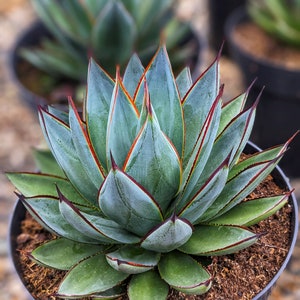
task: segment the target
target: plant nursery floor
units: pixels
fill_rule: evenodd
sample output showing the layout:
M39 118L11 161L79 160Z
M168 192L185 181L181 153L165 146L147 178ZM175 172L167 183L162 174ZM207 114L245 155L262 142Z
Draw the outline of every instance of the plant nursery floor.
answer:
M10 216L16 200L13 187L5 177L4 172L9 171L34 171L34 164L31 155L31 148L43 144L43 138L35 113L24 105L10 76L8 66L10 50L17 36L21 30L30 24L34 16L28 0L17 0L5 1L1 0L0 7L0 120L0 300L26 300L30 299L24 290L11 264L8 254L7 236ZM280 278L269 300L293 300L300 299L300 240L299 238L292 259L287 269ZM241 77L238 69L229 59L221 58L221 81L225 83L225 98L229 99L242 91ZM186 0L181 0L181 15L194 20L196 29L206 32L207 13L205 6L206 1ZM215 55L208 48L203 55L203 62L199 69L205 69ZM296 196L300 199L300 178L294 178L290 181L296 192Z

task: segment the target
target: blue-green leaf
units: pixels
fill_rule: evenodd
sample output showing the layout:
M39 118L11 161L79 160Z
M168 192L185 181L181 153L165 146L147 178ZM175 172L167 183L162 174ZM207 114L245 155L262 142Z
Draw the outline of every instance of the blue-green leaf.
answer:
M75 204L82 207L93 207L89 201L84 198L78 193L74 187L67 179L51 175L42 174L38 173L7 173L6 175L18 190L26 197L31 197L41 195L53 197L57 197L57 191L56 186L58 186L62 193Z
M132 276L132 277L129 283L128 291L128 295L131 300L151 300L158 299L162 300L167 299L169 288L168 284L162 280L157 272L151 270L151 271L146 272Z
M231 121L217 138L214 143L212 150L209 157L209 164L206 165L202 173L202 181L196 185L201 185L201 182L206 181L208 178L215 170L225 159L229 154L231 155L230 162L230 169L232 164L233 159L235 156L237 151L241 145L241 137L246 135L245 132L251 131L251 126L250 126L253 122L255 116L254 109L250 108L239 114Z
M57 296L64 298L72 297L75 298L80 298L94 293L98 293L109 289L119 284L129 276L129 275L122 272L119 272L112 268L107 262L104 254L100 253L96 255L86 259L82 261L68 272L66 276L63 280L58 289Z
M185 67L179 74L176 78L176 83L181 100L182 99L184 98L186 94L193 84L190 69L187 67Z
M183 165L185 165L190 156L197 141L199 133L202 129L213 103L215 100L219 91L219 62L217 58L213 63L196 81L190 89L183 100L183 106L185 126L185 147L184 154Z
M58 198L42 196L32 197L25 198L22 194L18 196L26 208L37 221L45 228L56 235L78 242L95 244L99 242L83 234L70 225L61 214L59 208L59 202Z
M123 78L123 83L126 89L130 96L134 99L135 94L138 84L139 84L144 72L144 68L137 54L133 54L130 59L125 71ZM137 108L140 110L140 107Z
M200 188L200 186L205 183L201 179L201 175L209 157L216 137L217 127L212 124L218 124L220 116L221 110L221 103L220 99L222 95L222 88L218 96L214 102L204 123L203 126L198 134L197 140L194 148L189 159L185 162L188 164L184 167L183 178L180 191L181 193L181 200L184 204L189 199L193 197ZM207 179L206 177L203 178Z
M71 133L72 140L74 147L87 175L93 183L98 190L105 177L105 172L103 167L99 161L90 140L85 127L79 116L74 103L70 97L69 100L69 121Z
M112 243L110 244L119 243L137 243L140 239L136 236L132 234L127 231L122 227L115 222L111 220L103 218L98 215L92 215L82 212L79 210L59 192L60 201L59 208L61 213L70 225L86 236L99 241L99 243Z
M218 135L220 134L231 121L233 119L239 114L241 113L244 108L245 103L248 95L248 93L243 93L237 97L225 103L222 108L222 112L219 126L218 131Z
M208 222L208 224L217 225L231 225L250 226L256 224L277 212L280 209L287 203L290 193L282 195L250 200L240 203L224 214Z
M132 177L150 193L164 212L172 199L178 191L181 179L181 162L177 152L173 145L161 130L156 118L153 117L150 103L148 106L148 115L145 123L133 144L126 161L124 168L125 172Z
M117 75L117 81L113 95L112 101L110 109L108 121L107 136L107 148L106 152L108 163L109 168L111 167L110 154L112 154L118 166L123 166L124 162L129 151L136 136L139 114L136 107L131 98L128 94L121 80L119 73Z
M158 266L161 277L171 286L175 289L187 294L191 294L198 295L206 293L210 289L212 282L212 277L204 267L190 256L183 253L177 251L173 251L163 256L160 261Z
M200 225L195 227L194 231L190 239L184 245L179 248L179 250L188 254L194 255L207 256L212 256L224 255L234 253L238 251L248 247L256 242L261 235L253 233L247 229L241 227L235 226L218 226Z
M65 177L65 175L62 170L57 163L54 157L49 149L34 149L33 151L33 155L35 162L36 165L39 171L45 174L49 174L54 175L61 177Z
M187 219L193 224L197 223L197 221L202 215L212 204L218 196L222 191L226 183L228 174L228 166L229 156L201 188L196 194L195 196L184 203L180 202L176 209L180 209L182 210L177 214L181 217Z
M96 300L102 300L119 299L126 294L126 284L123 283L123 284L118 285L103 292L92 294L94 295L89 295L89 298Z
M85 105L85 110L86 124L88 135L100 161L102 166L106 166L107 161L106 158L106 141L107 127L108 117L114 86L113 80L109 77L107 73L98 66L92 58L89 64L87 84L88 85L86 102Z
M183 148L183 142L184 128L183 115L180 98L172 71L167 52L164 46L161 46L148 66L146 70L146 78L150 93L151 102L159 122L161 129L168 137L172 142L180 155L181 155ZM139 92L143 95L142 84Z
M70 128L60 120L50 114L44 110L40 109L39 113L41 126L44 132L44 135L48 142L50 148L56 160L64 171L67 177L70 181L86 199L95 204L96 202L98 192L98 188L96 188L87 174L84 168L80 159L76 154L76 150L73 143Z
M30 254L30 258L33 259L40 264L53 268L63 270L68 270L79 262L79 261L104 250L104 245L95 245L75 242L68 239L62 238L58 238L45 243L38 247L33 250Z
M157 264L160 258L160 253L146 250L138 246L132 245L128 245L123 247L122 247L115 251L106 254L106 258L108 262L112 267L118 271L123 272L130 274L135 274L142 273L154 268Z
M222 192L211 206L201 218L201 221L205 221L216 217L226 212L239 203L255 189L277 165L283 154L286 150L287 144L285 145L272 148L256 154L234 166L229 173L229 179Z
M142 247L149 250L160 252L169 252L177 248L185 243L189 239L192 234L192 226L187 220L178 218L177 216L173 215L172 217L166 220L161 224L157 227L152 230L144 239L141 244L141 248Z
M113 168L108 175L99 192L99 205L104 214L131 232L133 232L141 236L145 235L148 231L158 224L163 220L161 211L159 206L149 193L133 179L119 169L116 165L113 159Z

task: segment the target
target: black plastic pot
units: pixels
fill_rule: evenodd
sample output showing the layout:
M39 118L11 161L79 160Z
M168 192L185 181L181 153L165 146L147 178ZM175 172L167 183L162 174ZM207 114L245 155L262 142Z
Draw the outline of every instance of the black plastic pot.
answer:
M246 0L209 0L207 4L208 5L209 19L209 43L213 50L219 51L220 48L225 38L225 32L224 28L227 18L233 10L241 5L245 4ZM225 43L222 53L226 55L228 54L228 50L227 43Z
M36 113L38 105L42 106L52 104L47 98L38 94L26 87L20 78L20 70L19 66L23 64L30 65L21 57L19 52L21 48L27 48L36 47L40 44L43 39L47 38L51 38L51 35L41 21L36 21L27 28L21 34L17 39L11 51L9 62L9 67L12 79L18 88L21 99ZM70 79L64 78L66 79L61 78L54 81L59 85L67 85L71 87L74 87L80 83ZM67 101L66 99L64 104L59 102L54 104L59 108L66 109L67 105ZM46 74L41 71L41 77L43 77L43 80L49 81L51 75ZM67 99L67 94L64 98ZM32 67L33 69L36 67Z
M225 28L227 40L231 56L241 69L243 76L245 86L248 87L256 79L249 97L254 100L264 86L260 102L258 106L256 119L251 140L262 148L266 148L274 145L283 143L295 133L300 127L300 70L289 70L281 66L253 56L241 48L239 44L233 39L233 33L236 27L245 22L250 20L245 8L237 8L229 17L226 23ZM281 165L285 172L289 176L296 177L300 177L300 161L299 157L300 149L300 138L296 137L292 143L288 155L282 159Z
M26 294L26 298L29 300L33 299L26 287L23 276L19 261L19 253L17 250L17 237L20 235L21 231L21 223L25 218L26 210L24 206L20 200L18 200L15 205L12 216L10 220L9 233L8 239L9 245L9 254L16 271L17 274L24 286L24 294Z
M37 105L43 105L41 106L52 104L49 100L35 93L29 89L21 82L18 69L20 63L24 62L24 59L19 54L20 48L24 48L37 47L45 37L49 38L51 35L41 21L36 21L20 35L12 49L9 64L9 68L11 72L12 78L19 90L20 97L27 103L27 105L36 112ZM194 29L192 28L189 35L185 36L185 39L181 42L181 46L187 44L193 49L193 55L185 63L190 66L191 70L198 71L202 60L202 50L204 47L204 42L202 37L198 35ZM63 85L65 81L71 86L75 87L79 83L66 78L62 79L58 82ZM67 99L64 103L54 104L64 110L67 110ZM68 95L67 94L65 98L66 100Z
M18 66L23 60L19 54L20 49L24 47L31 47L40 43L41 37L48 37L50 36L48 32L44 26L41 22L34 22L30 27L23 31L21 35L17 39L15 44L12 49L9 62L9 68L11 72L12 78L17 87L18 87L21 98L25 101L28 106L36 111L37 105L45 105L48 101L41 96L36 94L31 91L20 81L19 77Z
M255 300L266 300L270 294L272 290L278 279L287 266L289 261L290 260L296 243L298 231L298 210L297 201L295 197L294 193L292 193L289 199L289 203L292 207L291 236L290 247L285 259L276 275L273 278L263 290L252 299ZM22 203L18 201L15 206L11 220L10 224L9 241L11 258L18 274L25 287L24 279L21 272L18 259L18 252L16 249L17 245L16 240L18 236L21 232L20 225L22 221L25 217L26 210ZM288 179L279 167L276 167L271 174L273 177L276 184L283 189L292 190ZM244 153L252 153L256 152L260 150L257 146L249 142L245 149Z

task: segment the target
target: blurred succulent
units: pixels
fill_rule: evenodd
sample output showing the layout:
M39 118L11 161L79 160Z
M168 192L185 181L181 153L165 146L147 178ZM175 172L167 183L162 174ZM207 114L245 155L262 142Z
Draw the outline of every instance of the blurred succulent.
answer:
M71 98L68 112L62 112L52 107L38 109L41 126L54 158L42 152L36 155L42 173L7 173L9 178L19 191L18 196L32 216L47 229L59 237L36 248L31 254L32 259L46 266L69 271L61 283L57 292L58 297L74 299L88 296L92 298L117 297L127 292L130 299L166 299L170 287L187 294L202 294L208 291L212 283L212 276L201 262L203 257L222 255L236 252L255 243L260 236L247 228L274 213L287 202L290 193L245 201L245 197L250 194L275 167L286 150L288 143L259 152L240 159L253 125L257 102L250 108L244 109L247 92L224 104L222 98L223 86L219 87L219 56L193 84L189 68L185 68L175 80L165 46L161 45L148 66L144 69L137 55L132 55L122 78L118 69L115 81L91 59L89 66L87 92L81 119Z
M300 0L248 0L247 7L248 7L248 11L253 21L257 23L260 27L268 33L272 35L280 40L293 46L300 47Z
M84 80L88 61L91 56L111 74L115 71L116 65L125 66L133 52L137 52L143 63L147 64L156 51L162 32L165 37L172 64L175 69L182 68L194 58L197 53L198 41L186 42L193 33L189 23L181 21L174 15L174 0L155 0L151 1L137 0L103 0L99 1L91 0L55 0L51 1L45 0L31 0L37 14L53 37L43 40L41 47L20 50L21 55L33 65L42 70L55 76L71 78L77 80Z

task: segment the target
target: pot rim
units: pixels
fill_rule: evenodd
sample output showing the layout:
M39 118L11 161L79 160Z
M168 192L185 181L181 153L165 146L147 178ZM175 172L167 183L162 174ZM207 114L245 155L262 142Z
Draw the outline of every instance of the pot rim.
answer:
M286 268L292 256L296 243L298 235L299 224L298 215L298 206L296 197L294 191L290 194L290 200L293 207L292 214L291 219L292 217L291 229L292 231L290 245L286 256L281 266L277 272L274 276L264 288L257 294L256 294L252 300L256 300L265 299L263 298L266 294L271 293L272 288L276 283L280 276ZM270 173L275 178L275 181L280 180L284 183L289 190L292 190L289 179L284 173L282 169L278 166ZM247 147L248 145L259 151L263 150L253 143L248 141ZM275 182L278 184L280 183Z

